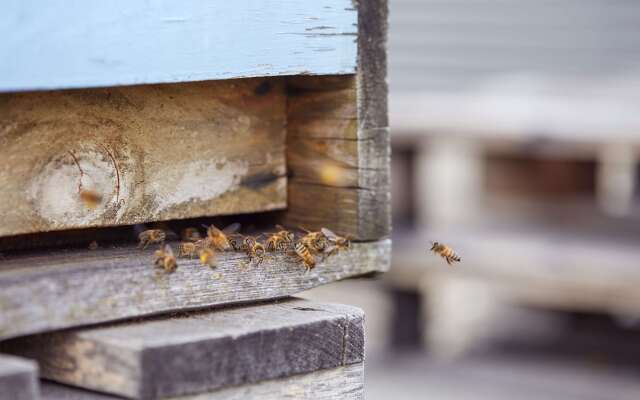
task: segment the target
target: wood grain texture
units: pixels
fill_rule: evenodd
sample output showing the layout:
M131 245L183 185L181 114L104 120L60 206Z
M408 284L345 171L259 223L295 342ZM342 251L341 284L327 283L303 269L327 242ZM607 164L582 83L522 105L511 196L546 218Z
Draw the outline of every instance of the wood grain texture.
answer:
M350 306L318 303L297 299L287 299L275 303L205 311L164 318L34 336L7 342L2 346L13 352L26 355L41 363L41 376L61 382L95 390L141 399L152 399L200 393L228 386L235 386L363 362L364 352L364 315L361 310Z
M389 235L391 227L390 192L389 176L390 154L387 108L386 60L387 0L355 1L358 12L358 69L355 76L333 77L288 78L288 85L291 92L288 101L288 115L287 160L291 175L288 193L288 209L285 218L286 223L315 229L326 226L342 234L349 235L358 240L376 240Z
M390 261L390 240L353 245L351 250L341 252L322 261L308 274L295 257L282 254L267 259L259 266L249 265L245 254L231 252L219 254L218 261L219 266L215 269L200 266L198 260L180 259L176 273L166 274L152 265L152 250L143 251L130 247L69 251L52 251L12 258L4 257L0 272L0 338L5 338L70 327L176 310L193 309L215 305L263 300L291 295L316 286L351 277L387 269Z
M0 354L0 400L35 400L39 399L38 365L33 361L8 355Z
M286 170L284 153L286 116L284 87L281 80L274 78L220 81L180 84L34 93L0 94L0 185L3 189L0 195L1 236L43 231L129 224L158 220L262 211L284 208L286 204ZM82 200L80 193L85 190L93 191L103 197L94 208Z
M285 218L287 224L304 226L310 229L315 229L325 226L342 234L350 235L357 240L375 240L388 235L390 230L389 153L388 129L371 127L376 121L365 122L361 118L374 118L365 115L363 110L370 110L359 97L358 82L362 79L352 76L340 77L317 77L306 80L294 78L289 81L287 155L287 161L290 173L288 196L288 208Z
M118 0L107 4L78 3L69 8L64 0L52 0L45 9L38 0L4 1L0 7L0 36L6 38L0 44L0 59L7 60L0 64L0 91L51 89L177 82L262 76L305 74L337 74L352 73L356 70L357 48L354 38L357 34L358 15L351 0L322 0L307 2L292 0L264 0L257 3L251 0L223 1L190 0L177 3Z
M175 397L170 398L174 400L276 400L288 398L306 400L360 400L364 399L364 363L359 363L323 370L250 384L222 389L206 393ZM42 400L115 400L119 398L111 395L93 392L49 382L42 382Z

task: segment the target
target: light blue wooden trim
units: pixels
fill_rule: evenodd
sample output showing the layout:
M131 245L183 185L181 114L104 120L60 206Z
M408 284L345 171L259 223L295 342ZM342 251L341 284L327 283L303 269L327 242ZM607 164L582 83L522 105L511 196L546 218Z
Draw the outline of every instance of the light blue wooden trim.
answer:
M107 86L298 74L336 74L353 73L356 67L357 45L357 13L351 0L113 0L1 0L0 8L0 91L12 91Z

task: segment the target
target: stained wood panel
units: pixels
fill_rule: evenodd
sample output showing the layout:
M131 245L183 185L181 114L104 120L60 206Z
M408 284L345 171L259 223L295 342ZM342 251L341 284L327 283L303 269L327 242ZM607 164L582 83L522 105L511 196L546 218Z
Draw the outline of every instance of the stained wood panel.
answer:
M356 70L357 48L354 38L357 34L358 15L351 0L264 0L257 2L251 0L225 1L187 0L178 3L118 0L106 4L78 2L70 8L65 0L51 0L45 8L38 0L4 1L0 6L0 34L4 39L0 44L0 91L51 89L177 82L248 77L302 74L335 74L352 73Z
M165 318L42 335L5 343L3 347L35 359L40 363L42 376L56 381L133 398L152 399L199 393L219 388L257 382L362 362L364 355L364 315L361 310L350 306L327 304L295 299L281 301L276 303L200 312Z
M0 226L0 236L65 229L131 224L149 221L280 209L286 206L286 171L284 151L286 115L283 83L277 79L247 79L196 83L34 93L0 94L0 204L3 222ZM97 204L83 201L82 193L95 192L99 197Z
M305 226L311 229L327 226L340 233L350 235L358 240L374 240L388 235L390 227L389 166L389 153L388 132L385 127L376 128L377 123L366 119L365 110L362 106L358 88L358 78L354 76L319 78L309 80L295 79L289 80L287 158L290 175L288 194L288 210L285 218L287 224Z
M0 272L0 339L45 331L176 310L192 309L215 305L272 299L294 294L307 289L350 277L388 269L390 259L390 240L353 244L351 249L319 261L316 268L307 273L295 255L279 254L267 258L258 266L251 264L243 253L227 252L218 255L218 268L201 267L198 260L180 259L177 271L168 275L152 265L152 250L141 251L133 247L101 248L94 250L60 251L47 251L14 257L4 257Z
M15 400L39 400L38 368L36 363L30 360L2 354L0 354L0 399Z
M258 383L229 388L193 395L182 396L172 399L189 400L277 400L285 398L292 398L304 400L332 400L336 399L351 400L359 400L364 399L364 363L358 363L289 377L264 381ZM49 382L42 382L42 400L115 400L121 398L110 395L98 393Z

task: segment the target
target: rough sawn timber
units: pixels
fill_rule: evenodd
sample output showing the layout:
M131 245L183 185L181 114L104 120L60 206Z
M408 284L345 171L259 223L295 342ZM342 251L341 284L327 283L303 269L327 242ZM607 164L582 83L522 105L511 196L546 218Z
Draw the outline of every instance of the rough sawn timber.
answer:
M264 381L257 383L227 388L205 393L169 398L173 400L274 400L287 399L312 400L364 400L364 362L282 378ZM41 388L43 400L116 400L121 398L110 395L93 392L49 382L43 382Z
M133 224L151 221L274 210L286 208L286 177L285 150L286 100L283 83L279 78L219 81L166 85L157 85L47 92L0 94L0 216L0 236L67 229ZM95 205L84 201L80 194L91 190L101 197Z
M76 386L138 399L155 399L205 392L224 387L247 384L363 362L364 352L364 313L358 308L343 305L318 303L297 299L288 299L275 303L211 310L113 325L52 333L17 339L4 344L10 351L38 360L43 377Z
M0 400L39 400L38 366L34 361L12 356L0 354Z
M218 254L218 268L202 267L197 259L178 259L178 270L171 275L153 267L152 249L142 251L132 246L92 250L48 251L15 257L5 257L0 268L0 339L40 332L177 310L195 309L214 305L256 301L283 297L324 284L351 277L388 269L390 261L390 239L376 242L354 243L351 249L318 261L316 268L307 273L297 257L285 254L270 255L258 266L251 264L243 253L230 252Z

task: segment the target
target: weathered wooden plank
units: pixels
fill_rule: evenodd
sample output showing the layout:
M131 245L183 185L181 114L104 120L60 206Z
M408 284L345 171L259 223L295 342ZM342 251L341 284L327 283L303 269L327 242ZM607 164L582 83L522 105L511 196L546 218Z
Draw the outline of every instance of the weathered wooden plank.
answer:
M328 77L324 86L321 82L325 77L312 78L308 84L298 77L289 81L291 93L288 100L287 161L290 173L288 196L288 208L285 218L287 224L305 226L313 229L327 226L343 234L348 234L359 240L374 240L388 235L390 229L389 164L389 149L388 132L386 128L365 128L375 122L363 122L356 77L346 76L339 79Z
M0 354L0 399L5 400L39 400L38 367L35 362L21 358Z
M152 266L152 250L142 251L132 247L100 248L96 250L52 251L16 257L5 257L0 268L0 339L45 331L176 310L191 309L208 306L276 298L294 294L313 287L350 277L388 269L390 259L390 240L368 243L354 243L351 249L332 256L323 261L319 260L316 268L307 274L295 256L280 254L267 258L258 266L248 264L245 254L232 252L218 254L218 268L212 269L200 266L198 260L179 259L177 272L166 274Z
M52 92L0 94L0 185L3 189L0 195L0 213L3 217L0 236L51 230L131 224L155 220L262 211L286 207L285 149L286 101L282 80L272 78ZM101 197L97 205L82 199L82 194L93 191Z
M41 375L46 378L86 388L135 398L150 399L200 393L223 387L251 383L362 362L364 355L364 315L361 310L350 306L318 303L297 299L289 299L275 303L205 311L157 319L33 336L8 342L3 347L13 352L36 359L41 364Z
M261 76L304 74L335 74L352 73L356 70L357 48L354 38L357 34L358 15L351 0L324 0L308 2L293 0L265 0L258 3L248 0L211 2L203 0L190 0L178 3L162 3L122 0L105 4L79 3L70 8L64 0L54 0L45 7L37 0L3 2L0 8L0 35L5 39L0 44L0 91L69 88L176 82Z
M295 375L288 377L264 381L258 383L232 387L201 394L181 396L171 398L175 400L277 400L285 398L292 398L304 400L332 400L336 399L353 400L364 400L364 363L358 363L330 369L321 370L305 374ZM114 400L119 397L93 392L49 382L43 382L42 387L42 400Z
M386 56L387 8L386 0L356 1L358 12L358 70L356 76L334 77L290 78L287 83L291 91L288 101L288 116L287 159L291 175L288 194L289 207L285 217L286 223L316 228L327 226L360 240L375 240L390 234L389 160L390 156L387 110Z

